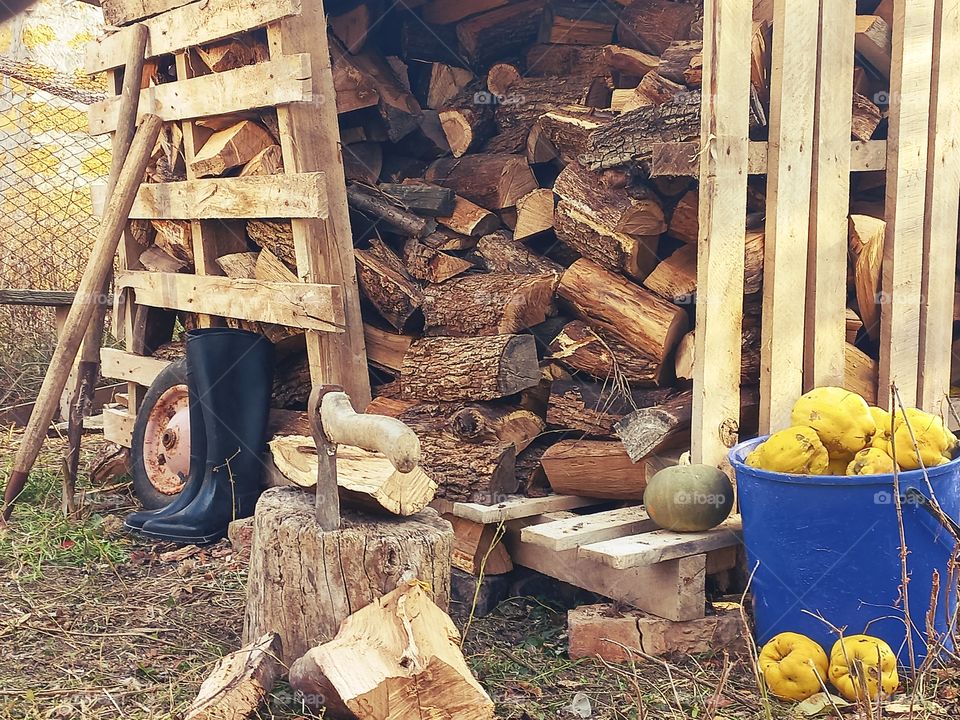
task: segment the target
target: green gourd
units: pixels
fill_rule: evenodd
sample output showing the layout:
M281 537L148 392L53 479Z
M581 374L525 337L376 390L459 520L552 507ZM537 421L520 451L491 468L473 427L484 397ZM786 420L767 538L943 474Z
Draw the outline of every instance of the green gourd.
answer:
M646 487L643 500L648 514L655 523L662 528L682 532L704 531L717 526L727 518L733 506L734 494L733 488L727 476L715 467L706 465L685 465L666 468L656 473Z

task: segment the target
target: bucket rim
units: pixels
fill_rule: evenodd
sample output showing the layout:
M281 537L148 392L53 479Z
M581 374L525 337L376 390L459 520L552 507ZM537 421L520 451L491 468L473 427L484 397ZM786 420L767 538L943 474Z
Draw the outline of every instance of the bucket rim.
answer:
M802 475L786 474L747 466L744 461L749 452L770 436L765 435L740 442L728 451L728 459L735 472L738 479L742 476L753 476L768 481L786 484L836 486L868 486L872 485L888 487L892 485L894 476L892 473L872 475L851 476L841 475ZM931 482L944 475L956 473L960 467L960 455L944 464L926 469L926 474ZM925 485L923 469L898 472L899 483L910 485Z

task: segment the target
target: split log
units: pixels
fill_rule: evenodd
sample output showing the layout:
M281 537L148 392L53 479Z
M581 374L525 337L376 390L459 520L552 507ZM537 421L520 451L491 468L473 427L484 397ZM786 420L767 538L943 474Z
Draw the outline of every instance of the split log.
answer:
M349 181L361 183L365 185L375 185L379 179L383 165L383 149L381 144L377 142L363 141L342 146L342 156L345 179Z
M882 119L882 114L878 106L866 97L855 92L853 96L852 136L855 140L866 141L871 140Z
M400 44L403 50L403 56L407 61L438 62L453 65L464 65L464 60L458 51L457 25L441 25L425 23L422 18L411 18L403 21L400 27Z
M454 539L449 525L430 508L406 518L368 516L347 509L342 515L342 528L325 533L316 522L314 496L298 488L284 487L267 489L259 499L254 519L252 551L248 575L244 638L248 642L271 629L281 636L284 664L288 666L317 644L332 639L353 608L363 607L395 588L412 575L428 584L434 601L445 607L449 600L450 557Z
M495 335L484 337L447 338L425 338L412 343L402 364L403 391L406 396L427 400L491 400L507 396L537 385L541 379L534 337L527 335Z
M570 163L561 172L554 185L554 191L560 200L565 201L584 213L590 215L610 231L643 236L659 235L667 229L661 204L655 193L643 186L615 187L610 186L611 178L606 175L588 172L576 163Z
M547 424L551 427L575 431L592 437L608 437L613 435L615 422L638 407L646 407L663 402L673 394L674 390L670 388L631 390L628 397L620 388L607 384L571 381L553 381L546 416Z
M657 246L656 237L640 237L610 230L602 225L597 218L562 199L555 208L554 229L558 240L577 253L608 270L624 273L641 280L653 269L657 262L656 250Z
M860 331L863 327L863 322L854 310L848 307L846 310L845 327L845 335L847 343L855 344L857 340ZM955 302L955 321L956 319L956 300Z
M698 243L699 227L699 195L697 189L693 189L684 194L673 210L668 230L669 236L688 243Z
M241 253L233 253L221 256L216 259L217 264L227 277L253 279L255 276L259 252L243 252Z
M455 198L453 211L448 215L436 217L437 222L455 233L471 238L478 238L493 232L500 226L500 220L495 214L457 194ZM464 248L440 247L436 249L466 249Z
M563 77L573 74L590 74L596 77L603 77L609 74L602 58L603 49L597 46L563 45L539 43L529 46L525 54L525 60L522 64L528 77L541 76Z
M289 221L266 220L249 220L246 225L247 237L258 246L268 250L290 267L296 267L296 256L291 224Z
M228 170L246 164L266 148L274 144L272 136L262 126L252 121L244 120L225 129L214 133L196 153L190 164L191 169L197 178L221 175Z
M185 271L192 271L192 265L172 256L155 244L146 250L139 256L139 263L144 269L154 272L164 272L175 273Z
M621 443L617 441L591 440L562 440L545 451L540 462L552 490L559 494L617 500L642 500L646 484L644 470L632 463Z
M283 674L284 669L281 663L282 645L279 634L268 632L238 650L222 657L217 663L211 673L202 683L197 696L183 716L183 720L222 720L226 718L245 718L252 716Z
M484 576L506 574L514 568L509 553L500 539L496 537L498 527L494 524L481 524L450 514L445 514L441 516L452 525L455 537L453 553L451 559L451 565L474 576Z
M610 332L638 351L661 361L665 359L687 329L688 319L683 310L661 299L623 278L584 258L577 261L566 270L558 287L558 294L568 302L580 318Z
M405 273L398 270L397 266L403 267L398 257L395 265L376 255L373 251L355 250L359 285L364 295L384 318L398 330L403 330L410 318L421 306L423 302L422 290Z
M681 85L691 84L699 87L700 82L690 83L688 78L693 68L699 67L702 53L702 41L696 40L679 40L671 43L662 53L657 71L661 76L668 80ZM699 80L698 76L694 75L690 79Z
M191 222L184 220L151 220L150 223L155 231L155 243L163 252L188 266L193 267L194 261Z
M258 48L253 39L244 39L232 38L196 48L197 56L211 72L221 72L252 64L267 59L262 48Z
M745 327L741 338L741 367L740 380L742 385L752 385L759 382L760 353L760 333L758 327ZM684 336L677 345L675 360L675 374L678 379L685 380L692 380L694 375L695 349L695 337L692 330Z
M414 97L389 64L381 55L372 51L368 51L353 56L352 60L356 67L370 79L379 96L377 110L386 127L388 139L395 143L406 136L418 127L422 110Z
M561 265L531 251L524 245L514 240L508 231L497 231L481 238L478 243L477 250L484 262L485 268L492 272L540 275L545 274L554 274L558 280L564 269Z
M355 183L349 183L346 188L349 206L370 218L379 221L399 234L416 237L423 237L436 230L436 222L432 219L419 216L395 206L390 199L382 194Z
M583 372L599 380L614 381L621 378L629 383L644 386L656 386L661 383L664 369L663 364L625 344L615 336L580 320L576 320L566 324L549 345L550 359L555 360L574 371Z
M410 275L419 280L431 283L441 283L465 272L474 266L470 261L433 249L413 238L406 240L403 251L403 258Z
M463 89L458 95L452 98L439 109L439 117L442 129L453 156L460 157L472 150L477 150L495 132L494 115L494 98L483 89L482 83L474 81Z
M261 281L284 282L298 282L299 280L296 274L289 269L281 260L268 249L261 249L257 256L254 271L254 278Z
M580 160L589 171L651 161L653 145L660 143L693 141L699 138L700 128L700 91L692 91L676 97L660 105L641 108L624 114L589 134L585 151L580 155ZM665 3L673 6L678 3Z
M859 313L865 330L872 339L876 340L879 336L880 309L878 293L881 287L881 276L886 228L886 224L883 220L865 215L853 214L849 218L849 246L854 268L854 283Z
M563 163L574 162L587 148L590 134L609 123L617 116L612 113L587 107L566 105L546 112L540 116L532 128L527 141L527 158L530 163L545 163L558 158Z
M420 182L405 182L400 184L394 183L380 183L379 191L395 204L410 211L430 215L448 215L454 210L455 202L455 194L452 190Z
M283 172L282 150L279 145L274 144L267 147L259 152L245 164L239 174L242 177L279 174Z
M348 52L355 54L362 50L373 27L374 21L369 3L361 3L344 13L327 17L330 30L341 42Z
M427 93L427 107L439 111L468 87L476 77L470 70L438 62L432 64Z
M545 9L538 37L540 43L580 45L603 45L612 41L617 22L617 14L606 4L586 5L568 0L552 0Z
M614 428L631 461L635 463L648 456L661 450L679 446L689 441L689 433L692 417L692 392L684 391L656 406L638 409L627 415L617 422Z
M616 45L608 45L603 48L602 55L602 61L611 69L623 74L640 80L648 73L658 68L661 59L655 55L648 54L633 48Z
M129 449L108 441L100 443L95 455L89 460L87 472L91 487L101 487L113 480L129 473L130 469Z
M496 61L509 60L519 56L522 50L536 40L538 33L546 0L527 0L513 4L507 5L459 22L456 26L456 33L460 46L466 57L475 68L484 68Z
M646 74L639 84L615 105L611 103L611 108L621 112L628 112L638 108L659 105L670 100L678 95L688 91L685 86L667 79L655 71Z
M452 3L447 0L431 0L421 9L423 19L429 23L444 25L457 22L463 19L507 4L508 0L464 0L460 2Z
M892 53L892 36L891 27L882 17L867 15L859 15L856 20L855 50L860 56L885 78L889 78L890 74Z
M676 304L685 305L692 304L695 298L697 283L697 244L688 244L682 246L657 265L643 281L644 286L661 297Z
M551 189L535 189L517 201L517 220L513 236L515 240L522 241L552 230L554 225L554 195Z
M308 698L323 698L329 714L338 717L380 718L384 720L401 720L412 717L442 716L464 720L485 720L493 717L493 702L472 675L460 649L457 628L443 610L431 601L421 582L412 581L367 605L348 617L333 640L312 649L290 667L290 685Z
M347 506L379 513L407 516L420 513L433 499L438 486L420 466L409 472L401 472L382 454L344 445L338 445L336 461L338 492L341 503ZM274 438L269 444L274 465L281 476L298 487L316 488L318 468L317 448L312 437L292 435Z
M403 358L413 340L412 336L399 334L376 327L366 322L364 328L365 345L368 362L373 365L384 369L395 374L399 373L402 366Z
M528 497L542 497L549 494L550 488L540 461L543 455L549 447L563 439L563 434L553 433L542 435L535 440L524 450L518 454L515 463L515 473L518 484L518 492Z
M483 442L496 440L513 444L517 453L522 452L545 428L544 420L531 411L507 406L490 406L470 405L459 410L450 417L450 428L454 436L465 442Z
M438 230L422 239L421 242L428 247L432 249L444 251L461 251L473 249L476 245L478 239L455 232L446 228L439 228Z
M519 199L539 186L524 157L508 154L477 154L455 159L441 157L427 169L426 180L454 190L457 194L486 209L495 210L514 206Z
M696 5L665 0L633 0L620 14L617 33L620 44L659 56L676 40L685 40L691 38L691 26L697 17Z
M331 34L329 38L329 45L337 111L342 114L378 105L380 101L380 95L372 79L356 65L352 57L336 36Z
M424 290L422 307L425 321L425 330L428 335L469 337L513 334L544 321L552 308L552 299L557 280L556 274L533 275L508 273L490 273L455 278L441 284L431 285Z
M878 389L879 365L876 361L850 343L845 343L844 354L845 361L844 388L861 395L870 405L876 405L878 400Z

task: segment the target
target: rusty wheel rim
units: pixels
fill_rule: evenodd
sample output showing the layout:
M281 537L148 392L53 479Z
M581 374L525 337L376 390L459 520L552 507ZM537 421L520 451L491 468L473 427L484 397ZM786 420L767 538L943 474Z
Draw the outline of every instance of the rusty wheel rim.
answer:
M144 435L142 456L147 477L157 491L166 495L175 495L181 491L189 474L190 459L189 398L186 385L176 385L165 391L150 410L147 418Z

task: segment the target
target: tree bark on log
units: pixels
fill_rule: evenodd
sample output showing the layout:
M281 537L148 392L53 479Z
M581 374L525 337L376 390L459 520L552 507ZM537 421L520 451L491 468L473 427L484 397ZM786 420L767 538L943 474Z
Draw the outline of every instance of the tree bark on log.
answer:
M569 105L553 109L540 116L530 131L527 143L527 158L530 163L542 163L557 159L564 163L576 161L588 148L590 134L612 122L618 115L609 112L575 105Z
M549 345L550 359L555 360L573 371L583 372L600 380L613 381L621 377L629 383L644 386L659 386L663 378L663 363L627 345L614 335L599 328L594 328L584 321L575 320L566 324Z
M554 493L587 497L618 500L642 500L646 484L644 469L633 464L619 441L581 440L564 440L550 447L541 458L541 466Z
M471 269L473 265L470 261L433 249L414 238L410 238L404 245L403 252L403 258L409 273L416 279L431 283L442 283Z
M451 526L430 508L409 518L372 518L350 511L343 513L341 530L324 532L316 522L313 495L296 488L274 488L264 491L256 507L248 582L244 633L245 643L271 630L281 636L284 663L288 666L317 644L331 640L353 609L365 606L395 589L405 578L413 576L429 584L432 599L442 608L449 603L450 579L449 558L454 544Z
M470 154L461 158L442 158L434 162L427 170L425 180L442 186L452 188L457 194L488 210L497 210L514 206L520 198L539 186L525 159L521 155L501 154Z
M526 449L543 430L545 426L543 419L531 411L508 406L492 406L470 405L455 412L450 419L450 428L454 436L465 442L480 442L496 440L513 444L518 454Z
M691 26L697 16L697 10L694 4L690 4L665 0L633 0L620 14L617 30L619 42L623 45L656 55L662 55L673 41L689 39L691 35Z
M457 24L456 31L460 46L467 58L475 68L482 69L497 61L509 61L518 57L524 48L536 41L546 0L528 0L492 10L462 21Z
M594 437L609 437L613 435L615 423L638 407L649 407L663 402L675 393L673 388L633 389L628 399L620 389L608 384L569 381L553 381L546 416L547 425L551 427L575 431Z
M372 246L369 251L355 250L359 285L363 293L385 319L398 330L402 331L413 313L420 308L423 302L422 290L407 275L402 263L386 246ZM393 258L383 256L384 252L389 253Z
M564 270L562 266L545 257L535 253L522 244L513 239L508 231L497 231L481 238L476 249L484 261L484 265L488 271L499 273L513 273L533 275L554 274L558 280Z
M689 439L689 432L692 416L692 392L684 391L658 405L636 410L615 423L615 430L631 461L636 462L660 450L670 447L675 447Z

